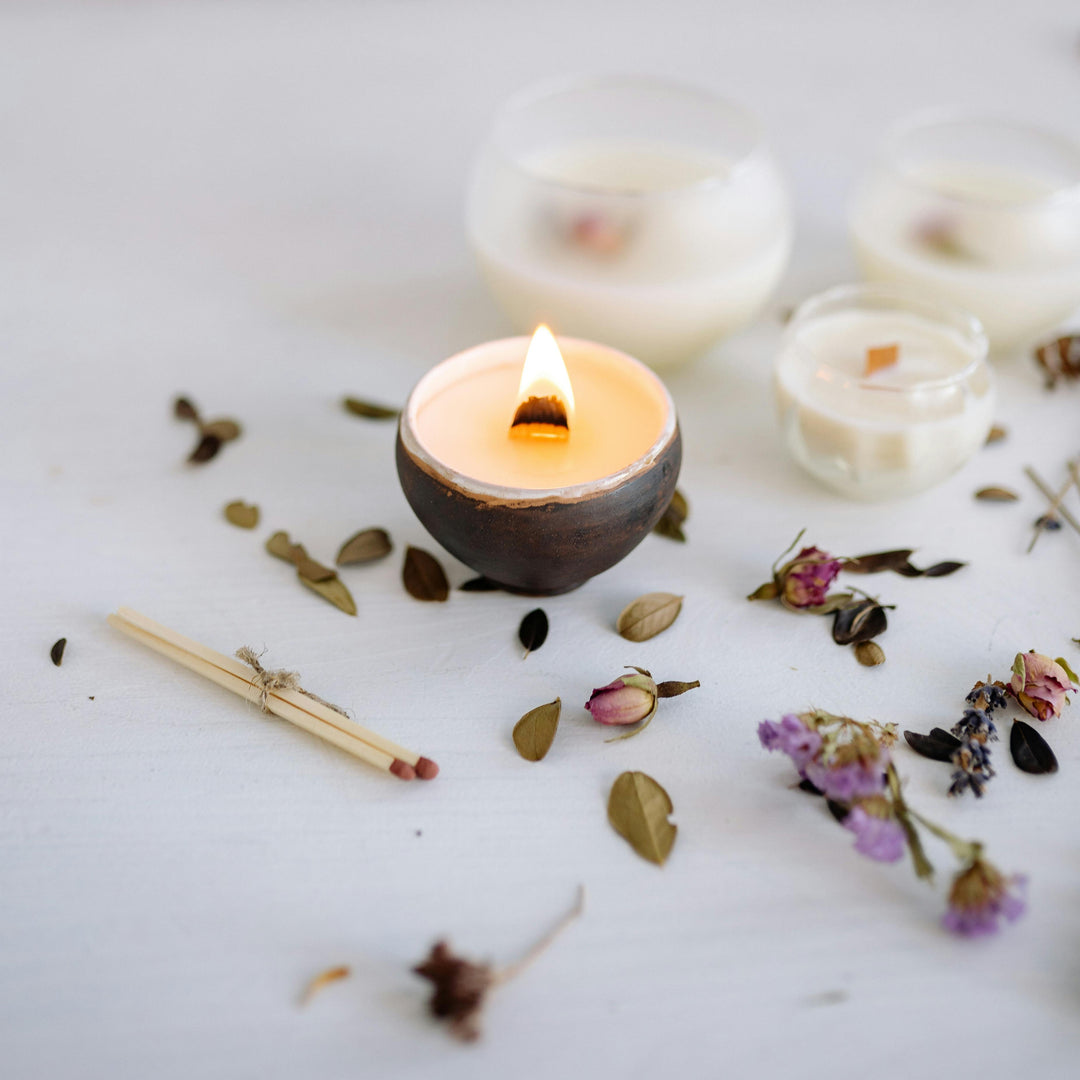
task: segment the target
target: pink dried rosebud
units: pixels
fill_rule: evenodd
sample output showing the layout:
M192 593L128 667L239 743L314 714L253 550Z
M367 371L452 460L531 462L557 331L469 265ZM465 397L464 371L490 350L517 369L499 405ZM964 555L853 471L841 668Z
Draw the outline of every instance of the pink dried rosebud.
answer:
M809 547L801 550L796 557L780 569L776 575L780 590L780 600L788 609L797 610L818 607L826 602L828 590L842 569L842 561L815 547Z
M1059 661L1055 661L1046 656L1031 651L1017 654L1013 666L1013 673L1008 688L1019 703L1028 713L1041 721L1058 716L1067 700L1065 696L1067 692L1074 689L1072 673Z
M637 674L621 676L602 688L594 689L585 707L597 722L607 725L632 725L649 719L656 712L658 697L656 684L650 676L639 671Z

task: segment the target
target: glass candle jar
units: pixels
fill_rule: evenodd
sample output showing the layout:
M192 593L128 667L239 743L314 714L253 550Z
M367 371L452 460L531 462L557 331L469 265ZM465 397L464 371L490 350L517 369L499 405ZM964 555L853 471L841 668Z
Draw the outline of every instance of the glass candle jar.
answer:
M937 111L901 123L884 142L877 161L857 191L849 221L857 258L867 279L901 284L974 313L982 322L995 352L1011 350L1049 331L1080 306L1080 146L1065 137L1031 127L960 112Z
M774 289L788 261L792 239L791 213L785 187L754 119L738 107L701 90L637 77L609 77L570 82L522 93L501 110L475 164L467 202L467 231L482 273L492 293L521 333L546 322L557 332L609 343L659 368L685 361L753 319Z
M825 485L854 498L877 499L911 494L935 485L957 470L984 444L993 420L994 388L987 357L987 340L977 319L965 313L888 286L856 285L832 289L801 304L786 329L776 365L774 383L783 437L795 460Z

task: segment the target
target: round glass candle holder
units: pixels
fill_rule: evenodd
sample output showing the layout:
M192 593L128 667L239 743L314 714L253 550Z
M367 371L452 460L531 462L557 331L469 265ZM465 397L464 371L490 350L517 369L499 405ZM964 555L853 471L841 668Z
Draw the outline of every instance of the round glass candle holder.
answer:
M604 474L582 479L580 461L567 473L575 482L544 487L541 472L533 486L513 486L491 479L515 467L498 463L488 437L509 440L509 427L514 408L513 391L508 399L504 424L457 454L457 459L477 462L471 476L445 459L452 454L434 449L446 445L426 428L425 409L440 395L450 390L454 407L441 415L455 417L465 431L476 429L483 418L478 410L469 413L469 380L510 373L515 388L529 340L523 337L486 343L449 358L428 372L412 391L400 418L396 448L397 471L407 501L432 536L460 561L510 591L547 596L570 591L620 561L652 530L673 496L681 463L681 438L673 401L660 379L644 365L615 349L576 339L558 338L572 380L579 362L591 365L592 401L605 398L603 383L625 380L650 403L652 420L645 440L624 464ZM601 406L603 420L585 443L604 439L604 426L621 422L619 413L605 414ZM589 409L588 383L576 387L577 417ZM588 452L589 460L610 460L606 454ZM484 466L485 446L492 463ZM571 420L570 439L574 439L575 425Z
M834 288L800 305L786 329L776 364L774 384L783 438L796 461L819 481L851 498L878 499L909 495L936 485L961 467L984 445L992 423L995 398L993 376L987 361L988 341L977 319L961 311L888 286L858 285ZM867 374L867 349L898 347L896 363Z
M503 106L476 161L467 199L467 232L482 274L495 298L521 333L543 321L556 331L610 343L657 368L680 364L751 321L772 293L788 262L792 241L792 219L786 188L754 118L736 105L696 88L628 76L570 81L526 91Z
M849 223L858 262L867 279L900 284L974 313L982 322L995 353L1014 349L1053 329L1080 306L1080 145L1064 136L1033 127L959 111L938 110L901 123L886 137L874 165L856 190Z

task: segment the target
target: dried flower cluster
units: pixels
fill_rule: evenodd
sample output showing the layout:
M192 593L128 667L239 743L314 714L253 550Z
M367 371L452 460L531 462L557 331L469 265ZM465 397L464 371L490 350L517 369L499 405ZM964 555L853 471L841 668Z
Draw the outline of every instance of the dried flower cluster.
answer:
M890 752L896 737L894 725L862 722L816 710L807 713L786 715L778 722L763 720L757 731L764 748L784 752L792 761L802 781L802 789L824 796L835 817L855 836L855 850L877 861L897 862L908 849L918 878L930 878L934 870L923 849L919 826L945 842L961 865L953 882L943 923L948 930L968 937L997 931L1001 920L1012 921L1023 912L1023 878L1005 876L984 858L982 844L964 840L922 817L907 805Z

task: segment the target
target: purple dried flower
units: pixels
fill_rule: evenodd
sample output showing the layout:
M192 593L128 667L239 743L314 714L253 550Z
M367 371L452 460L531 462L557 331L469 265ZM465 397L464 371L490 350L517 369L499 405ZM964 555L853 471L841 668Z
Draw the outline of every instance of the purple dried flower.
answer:
M791 758L797 770L802 774L808 765L821 748L822 742L821 736L814 730L806 725L795 714L786 714L779 723L766 720L761 722L758 729L759 740L767 750L780 750Z
M964 711L963 718L952 727L952 734L963 740L996 741L998 737L996 727L990 718L988 709L972 708Z
M855 850L877 861L894 862L902 858L905 848L906 836L902 827L891 815L883 816L870 812L861 805L855 805L844 819L842 826L856 835ZM888 815L888 807L886 803L883 808Z
M880 794L885 788L885 771L889 763L889 753L883 748L879 748L877 757L869 759L857 758L853 760L827 763L819 760L809 762L805 768L806 777L830 798L840 803L849 803L859 798L865 798Z
M948 909L942 920L945 928L956 934L972 937L996 933L1001 920L1014 921L1024 912L1026 906L1022 894L1027 881L1023 876L1006 877L991 864L977 856L968 867L956 876L950 892Z
M955 766L948 794L954 796L962 795L969 787L977 798L982 796L987 782L996 774L990 763L990 751L980 740L969 738L952 754L952 762Z

